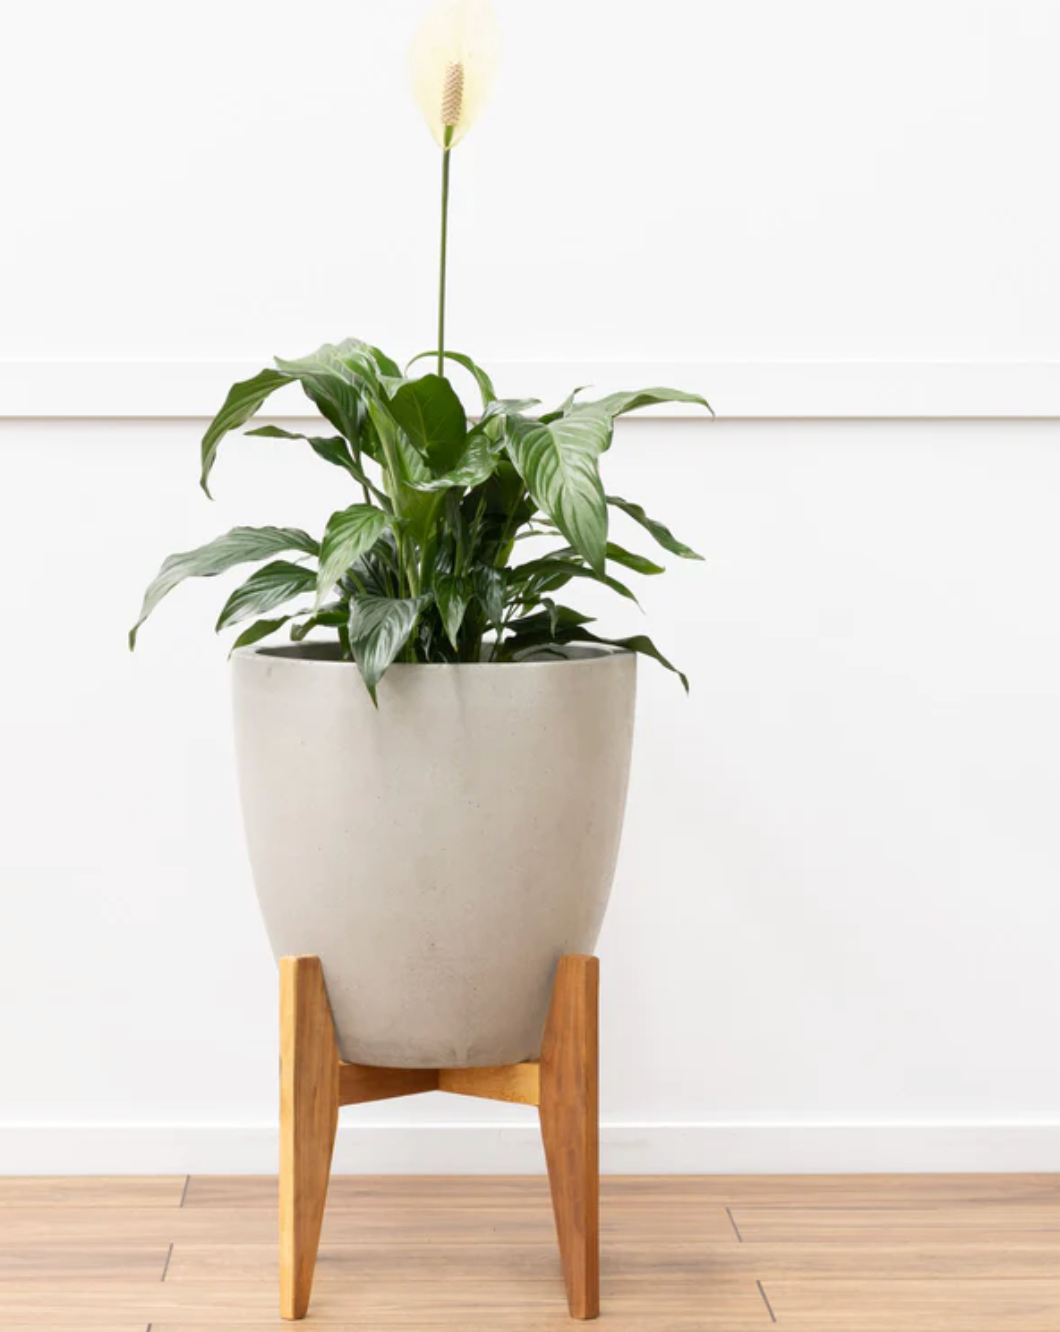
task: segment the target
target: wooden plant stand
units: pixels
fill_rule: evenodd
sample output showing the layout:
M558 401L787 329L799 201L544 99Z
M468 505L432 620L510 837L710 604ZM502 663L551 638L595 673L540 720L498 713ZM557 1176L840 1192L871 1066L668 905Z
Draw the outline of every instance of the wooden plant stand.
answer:
M593 1319L599 1314L598 1011L599 961L593 956L567 955L558 962L540 1060L501 1067L449 1069L394 1069L350 1064L340 1060L322 967L316 956L286 957L280 961L281 995L280 1254L281 1316L289 1320L303 1319L308 1311L340 1107L434 1090L538 1106L569 1311L575 1319Z

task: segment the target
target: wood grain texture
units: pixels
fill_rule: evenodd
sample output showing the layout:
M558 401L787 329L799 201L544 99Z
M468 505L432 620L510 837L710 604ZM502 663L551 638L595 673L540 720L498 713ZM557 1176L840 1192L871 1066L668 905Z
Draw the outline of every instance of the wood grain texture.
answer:
M953 1242L1055 1230L1060 1226L1060 1209L1057 1205L1015 1203L997 1209L983 1205L940 1204L913 1208L889 1207L812 1207L731 1208L733 1219L744 1241L754 1244L763 1241L779 1242L878 1243L883 1233L890 1239L908 1237L917 1244L929 1240Z
M939 1177L898 1180L813 1179L605 1178L601 1183L603 1325L617 1332L702 1332L790 1327L800 1332L1053 1332L1060 1330L1060 1191L1053 1177ZM276 1179L193 1178L183 1207L122 1206L127 1180L98 1186L93 1206L38 1205L0 1208L0 1327L10 1332L172 1332L276 1332ZM323 1229L311 1317L321 1327L442 1332L561 1332L567 1320L546 1181L541 1177L335 1178ZM726 1208L736 1215L770 1215L773 1239L738 1237ZM164 1282L158 1264L172 1243ZM739 1211L725 1198L758 1202ZM778 1321L772 1323L759 1281Z
M528 1178L524 1202L501 1195L495 1203L479 1192L464 1200L452 1195L447 1205L436 1199L428 1207L414 1194L387 1196L382 1186L373 1192L371 1204L363 1207L331 1207L330 1193L322 1230L321 1245L374 1243L435 1242L438 1237L489 1246L526 1237L530 1243L543 1242L555 1259L555 1228L547 1181ZM270 1207L200 1207L177 1210L169 1217L149 1209L114 1210L103 1219L95 1210L11 1209L1 1220L10 1223L12 1234L26 1241L77 1244L105 1238L116 1243L182 1242L206 1245L241 1242L268 1244L275 1253L278 1214L275 1196ZM724 1208L712 1205L676 1212L668 1203L646 1201L634 1207L604 1206L600 1232L606 1240L669 1243L690 1239L708 1244L733 1242L732 1226Z
M1004 1279L1053 1279L1060 1270L1060 1241L1048 1235L1002 1247L988 1243L938 1245L894 1244L882 1237L878 1245L853 1247L836 1244L733 1245L685 1239L641 1239L630 1226L627 1235L604 1236L601 1248L601 1281L698 1280L705 1292L716 1275L746 1275L770 1285L778 1278L848 1278L853 1271L863 1278L894 1280L932 1279L941 1273L959 1280ZM322 1241L314 1285L363 1281L397 1287L407 1282L471 1282L502 1291L514 1277L556 1284L562 1278L555 1249L537 1232L479 1243L472 1236L450 1238L446 1230L434 1237L336 1242ZM276 1280L277 1260L273 1246L261 1244L176 1243L166 1280L219 1283Z
M1056 1280L954 1279L941 1275L924 1280L780 1280L768 1283L767 1292L779 1326L809 1332L856 1328L860 1332L1004 1332L1055 1332L1060 1325L1060 1305Z
M340 1062L322 966L318 957L304 956L281 959L280 1289L282 1317L295 1321L305 1317L310 1300L328 1190L339 1107L436 1090L538 1106L569 1308L574 1318L595 1318L599 1311L598 963L593 957L567 956L559 959L540 1063L453 1070L403 1070ZM384 1228L377 1212L371 1213L377 1231Z
M440 1070L438 1077L439 1091L506 1102L538 1106L540 1099L540 1066L536 1061L517 1064L493 1067Z
M974 1204L985 1206L1024 1204L1060 1207L1060 1174L977 1175L809 1176L696 1176L604 1175L600 1182L602 1204L611 1209L638 1203L647 1209L688 1207L699 1212L708 1207L880 1208L918 1209L952 1203L963 1212ZM373 1200L397 1206L404 1199L415 1199L417 1207L489 1204L493 1208L510 1203L524 1209L530 1200L549 1197L546 1176L490 1176L428 1175L406 1176L334 1175L329 1194L328 1209L361 1208ZM276 1180L274 1176L193 1176L187 1184L184 1208L276 1207Z
M18 1238L0 1244L0 1281L39 1282L43 1285L52 1286L69 1282L80 1283L87 1279L101 1281L161 1280L171 1254L171 1243L160 1239L150 1244L131 1239L119 1243L106 1238L106 1225L97 1227L97 1239L72 1243L59 1241L47 1245Z
M495 1328L564 1330L571 1326L566 1312L557 1306L556 1289L551 1283L511 1277L500 1300L486 1298L477 1282L410 1283L383 1287L337 1283L323 1284L314 1296L310 1325L337 1326L368 1332L378 1328L488 1332ZM273 1292L261 1282L219 1284L166 1283L88 1284L80 1291L66 1286L47 1292L14 1283L0 1284L0 1328L40 1313L40 1327L47 1327L47 1318L68 1321L77 1313L96 1320L108 1313L117 1320L151 1313L152 1332L170 1323L224 1330L250 1323L280 1329L273 1310ZM683 1282L643 1284L613 1277L604 1285L608 1325L630 1332L653 1332L657 1329L681 1328L701 1332L766 1332L772 1324L752 1279L717 1277L706 1300L702 1287Z
M591 1320L599 1315L599 1120L598 1097L598 1014L599 962L594 956L566 955L559 960L541 1054L539 1110L559 1246L571 1317Z
M339 1109L339 1059L321 962L315 957L288 957L280 961L281 1003L280 1211L280 1306L283 1319L303 1319L308 1309L328 1187Z
M361 1104L380 1100L398 1098L439 1089L439 1075L436 1070L398 1069L361 1065L342 1062L339 1066L339 1104L343 1106Z
M188 1181L186 1176L151 1177L146 1176L108 1177L99 1176L59 1177L20 1176L0 1179L0 1207L111 1207L115 1208L180 1207Z

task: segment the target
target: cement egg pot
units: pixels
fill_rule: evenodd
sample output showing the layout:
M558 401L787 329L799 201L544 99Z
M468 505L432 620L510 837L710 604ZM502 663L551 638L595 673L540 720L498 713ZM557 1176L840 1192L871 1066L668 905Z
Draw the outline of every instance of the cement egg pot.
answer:
M630 653L584 648L516 664L394 665L382 681L376 710L354 667L326 645L241 650L233 658L237 754L245 827L258 897L275 955L316 955L322 960L341 1058L352 1063L409 1068L459 1068L515 1063L538 1058L556 963L562 954L592 953L607 906L623 822L633 734L636 658Z

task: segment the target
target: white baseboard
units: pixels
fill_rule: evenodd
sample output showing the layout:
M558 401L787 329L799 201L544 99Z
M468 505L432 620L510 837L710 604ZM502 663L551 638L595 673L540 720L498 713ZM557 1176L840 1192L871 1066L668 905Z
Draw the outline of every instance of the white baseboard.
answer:
M602 1125L602 1170L617 1174L650 1174L992 1172L1060 1172L1060 1122L763 1124L751 1123L610 1123ZM140 1124L0 1125L0 1174L64 1174L275 1173L278 1150L275 1124ZM545 1170L537 1125L497 1123L340 1126L334 1162L335 1173L402 1174L531 1174Z

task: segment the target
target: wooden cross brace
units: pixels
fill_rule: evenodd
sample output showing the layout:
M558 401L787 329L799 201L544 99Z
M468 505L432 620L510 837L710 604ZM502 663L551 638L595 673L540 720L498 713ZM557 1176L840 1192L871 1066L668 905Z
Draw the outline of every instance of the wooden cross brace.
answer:
M594 956L566 955L558 963L540 1060L501 1067L446 1069L395 1069L344 1063L339 1057L322 966L317 956L284 957L280 963L281 995L280 1252L282 1318L303 1319L309 1307L340 1107L434 1090L538 1106L567 1298L572 1318L593 1319L599 1314L598 1011L599 962Z

